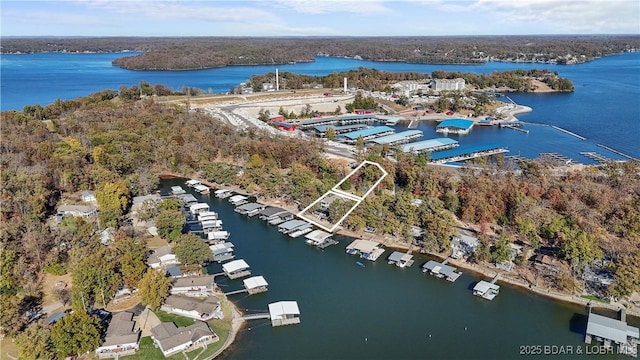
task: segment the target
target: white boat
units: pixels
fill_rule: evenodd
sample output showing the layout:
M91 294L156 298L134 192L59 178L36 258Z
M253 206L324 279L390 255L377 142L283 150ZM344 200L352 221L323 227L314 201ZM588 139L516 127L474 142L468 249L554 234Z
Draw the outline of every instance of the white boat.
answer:
M231 190L225 189L219 189L214 192L215 196L222 199L230 197L233 193Z
M192 179L186 181L186 185L189 187L195 187L201 184L200 181Z

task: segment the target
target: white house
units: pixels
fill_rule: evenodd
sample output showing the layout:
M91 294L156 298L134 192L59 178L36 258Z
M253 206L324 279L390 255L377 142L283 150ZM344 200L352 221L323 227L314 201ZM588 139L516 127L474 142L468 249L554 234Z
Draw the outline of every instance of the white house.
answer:
M213 293L215 284L213 275L207 275L203 276L188 276L174 279L170 293L174 295L178 294L182 294L190 296L207 296Z
M189 297L177 295L169 295L160 309L166 312L183 316L202 321L207 321L214 318L221 319L224 317L219 300L214 296L209 296L202 298Z
M118 358L121 356L134 354L139 348L140 330L134 330L136 327L133 318L134 314L130 312L124 311L113 315L106 332L104 343L96 349L96 353L99 358Z
M172 248L168 245L156 249L147 259L147 264L152 268L157 268L164 267L170 265L180 264L180 263L177 257L173 252Z
M199 347L205 347L207 344L219 341L219 337L210 329L206 323L202 322L197 322L190 326L178 328L174 323L168 322L164 322L151 329L151 337L153 341L160 349L165 357L170 356L179 352L191 351Z

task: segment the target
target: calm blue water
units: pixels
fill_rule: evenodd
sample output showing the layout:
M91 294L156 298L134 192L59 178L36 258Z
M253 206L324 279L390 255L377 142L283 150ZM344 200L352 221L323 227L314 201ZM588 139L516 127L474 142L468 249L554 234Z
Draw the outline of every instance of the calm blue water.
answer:
M515 69L546 68L572 80L577 90L570 94L514 94L510 97L518 103L532 107L535 111L517 116L523 121L557 125L587 138L586 143L553 130L537 128L531 129L529 136L508 129L495 134L488 129L474 129L461 145L492 141L502 142L509 146L512 155L535 157L541 152L559 152L579 162L590 163L588 159L578 154L582 151L596 151L610 158L619 159L616 155L600 148L595 148L595 144L603 144L629 155L640 158L640 57L640 53L629 53L603 58L584 64L568 66L537 64L491 63L481 65L428 65L362 61L342 58L320 57L313 63L278 65L278 70L314 75L321 75L364 67L390 71L412 71L430 73L435 70L442 70L486 73ZM26 105L37 104L47 105L57 99L70 99L108 88L116 90L122 85L129 86L145 81L153 84L162 83L176 90L185 86L194 87L216 93L225 92L253 75L274 71L277 66L238 66L205 70L172 72L154 71L148 72L124 70L111 65L112 60L125 54L52 54L0 55L1 87L0 110L21 109ZM422 124L422 130L428 129L428 125Z
M520 346L528 345L584 347L583 338L586 325L586 308L569 304L559 303L506 286L501 287L499 296L494 301L487 301L472 295L471 289L480 278L463 270L464 274L454 283L423 274L420 268L428 259L419 256L412 268L400 269L385 262L390 253L390 249L375 263L363 260L365 267L356 266L358 258L344 253L350 239L336 237L341 243L323 251L305 244L303 238L292 239L255 217L249 218L236 214L228 201L191 192L198 198L209 203L223 221L225 230L232 232L229 241L234 242L236 258L243 259L250 265L253 275L263 275L269 284L269 292L250 296L241 294L228 297L242 310L251 313L264 312L272 301L297 300L301 313L301 325L273 328L268 320L255 320L247 323L234 344L221 358L229 360L268 359L509 359L520 358ZM222 277L216 278L224 292L243 288L241 279L231 280ZM161 182L165 192L172 185L184 185L184 181L175 179ZM585 355L555 356L559 359L584 359ZM221 266L216 264L208 268L211 273L220 272ZM615 356L594 356L593 359L611 359Z

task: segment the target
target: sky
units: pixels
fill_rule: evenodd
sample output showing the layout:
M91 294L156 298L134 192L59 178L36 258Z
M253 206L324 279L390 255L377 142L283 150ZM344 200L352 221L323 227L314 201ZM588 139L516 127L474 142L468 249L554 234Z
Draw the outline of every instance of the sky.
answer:
M233 1L141 0L65 0L61 1L0 0L1 36L435 36L458 35L611 34L640 34L640 1L634 0L386 0L237 0Z

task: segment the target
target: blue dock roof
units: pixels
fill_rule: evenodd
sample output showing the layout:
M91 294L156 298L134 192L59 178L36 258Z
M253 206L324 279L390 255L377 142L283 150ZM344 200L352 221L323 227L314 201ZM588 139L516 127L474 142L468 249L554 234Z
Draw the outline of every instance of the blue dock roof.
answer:
M396 142L405 140L416 137L420 137L424 134L422 130L407 130L395 134L384 136L371 140L373 142L380 144L392 144Z
M478 152L501 148L506 148L503 144L495 143L490 143L492 144L487 144L475 146L458 148L439 152L431 154L431 160L434 161L445 159L451 157L460 156L473 153Z
M441 122L437 127L438 128L445 128L450 127L463 129L467 130L471 128L473 126L474 122L471 120L456 118L458 119L448 119Z
M376 126L378 127L369 128L351 132L340 135L347 138L351 140L356 140L359 136L365 137L383 133L390 132L394 132L394 129L387 126Z
M367 126L366 124L352 124L350 125L337 126L331 125L320 125L315 127L315 130L321 133L322 133L326 132L328 128L332 128L338 132L342 131L351 130L356 130L364 128L368 127Z
M427 151L438 151L435 150L444 147L455 147L459 145L457 141L453 139L444 137L442 138L438 138L421 141L408 144L402 146L401 150L404 152L408 152L412 151L414 152Z

